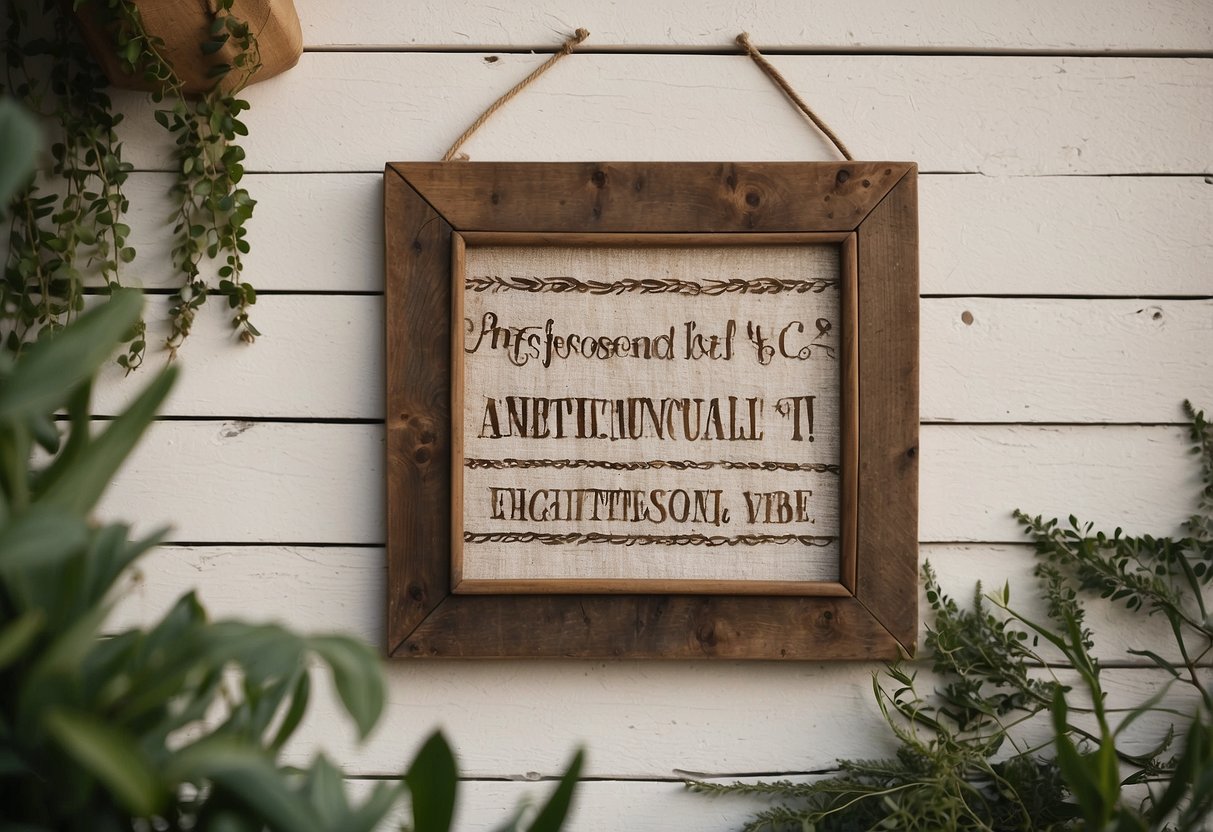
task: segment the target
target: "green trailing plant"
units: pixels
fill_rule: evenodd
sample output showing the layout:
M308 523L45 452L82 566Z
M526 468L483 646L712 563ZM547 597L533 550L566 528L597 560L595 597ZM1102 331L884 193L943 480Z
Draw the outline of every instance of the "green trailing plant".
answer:
M53 0L12 0L5 29L6 73L3 90L44 116L57 132L49 170L16 197L0 301L0 326L5 332L5 345L13 354L43 333L54 332L80 313L91 286L103 292L121 287L123 270L136 256L123 217L130 204L122 188L133 166L124 160L116 129L123 115L114 112L104 75L85 47L72 15L79 10L95 16L112 36L114 52L126 72L143 77L153 88L154 118L172 137L175 168L172 265L181 282L170 298L170 332L164 344L172 357L189 334L198 310L214 292L226 299L236 337L249 344L260 334L249 317L257 292L243 277L243 256L249 252L246 226L256 205L242 182L244 153L237 140L248 132L240 117L249 106L238 94L262 65L256 37L249 25L232 14L233 0L216 0L209 36L198 48L209 56L228 46L236 47L230 63L216 63L211 72L211 85L201 96L187 96L181 79L164 56L163 42L147 33L133 0L74 0L70 5ZM146 328L141 319L125 337L126 350L116 360L129 371L143 363L147 347ZM212 288L208 275L213 260L218 284Z
M127 73L143 75L153 89L153 102L168 105L155 110L155 120L175 137L174 159L179 177L173 188L175 199L173 263L184 282L173 296L170 311L172 329L166 344L173 354L189 334L197 311L211 292L200 266L221 257L218 290L233 311L232 325L243 342L250 343L260 334L249 318L249 308L257 301L254 286L241 280L244 254L249 252L245 224L251 218L255 202L242 186L244 152L236 141L248 132L239 115L249 107L238 95L262 66L257 39L249 24L231 13L234 0L217 0L207 39L198 46L204 55L213 55L228 44L236 47L231 63L217 63L209 72L212 84L197 100L186 96L182 80L163 56L163 41L147 34L136 5L128 0L103 0L113 22L117 52Z
M928 695L905 665L894 665L872 681L875 698L898 746L891 759L840 761L840 773L802 783L688 783L697 793L758 795L773 803L743 826L747 832L886 830L1111 830L1126 832L1199 829L1213 812L1213 703L1209 662L1213 645L1213 618L1209 617L1207 591L1213 575L1213 432L1204 415L1185 403L1204 480L1198 507L1179 538L1099 532L1071 516L1066 524L1016 512L1015 516L1035 543L1037 588L1045 610L1044 618L1030 616L1012 604L1008 586L987 595L978 584L971 606L964 607L943 592L929 563L922 572L933 619L925 644L936 682ZM1163 618L1173 638L1173 651L1137 648L1129 653L1162 669L1167 680L1150 698L1129 708L1111 708L1084 607L1093 596L1137 614ZM1152 738L1148 752L1129 753L1141 744L1141 718L1159 716L1171 727ZM1186 713L1171 704L1181 686L1195 692L1196 708Z
M124 571L160 539L160 533L134 539L124 523L92 523L88 516L173 384L174 367L158 375L124 412L93 432L88 408L93 375L140 314L141 298L134 290L117 290L109 300L14 358L0 352L0 802L5 830L272 830L276 832L371 832L409 794L417 832L448 830L458 781L454 758L440 733L429 738L401 781L381 781L363 802L350 802L339 768L322 755L303 769L285 767L277 758L304 718L310 697L313 661L327 668L341 704L362 738L374 727L386 697L376 654L362 642L340 635L301 636L277 625L209 620L197 597L187 593L157 624L101 636ZM579 752L549 802L532 818L514 817L502 829L554 832L563 822L582 760ZM31 463L36 446L47 461Z
M54 333L84 308L85 275L95 275L102 287L121 287L121 266L135 257L127 241L130 230L120 219L128 206L122 187L132 167L122 159L116 128L123 116L113 112L103 73L89 55L67 12L51 1L33 6L15 1L8 6L5 33L6 72L3 91L44 117L44 122L56 132L48 175L44 180L25 179L12 207L8 257L0 290L0 324L6 329L4 345L13 354L42 333ZM129 361L138 362L142 348L131 350Z

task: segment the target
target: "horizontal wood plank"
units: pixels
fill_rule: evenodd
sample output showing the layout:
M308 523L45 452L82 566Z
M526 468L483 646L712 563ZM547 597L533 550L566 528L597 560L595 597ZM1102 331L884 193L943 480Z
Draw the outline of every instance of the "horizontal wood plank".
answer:
M278 621L303 632L348 632L381 649L384 642L384 605L370 601L386 597L386 569L382 547L220 546L166 546L140 560L107 627L112 631L152 622L168 612L176 598L188 591L196 591L212 617L232 617L260 621ZM932 563L943 589L962 604L969 604L979 580L987 592L1000 591L1006 583L1015 608L1044 621L1046 610L1038 597L1032 569L1036 561L1029 544L923 544L919 560ZM1173 640L1163 619L1128 613L1122 606L1090 599L1087 623L1094 633L1095 653L1101 660L1150 666L1149 660L1128 655L1126 650L1148 647L1171 657L1176 651L1162 648ZM917 642L923 646L931 614L924 598Z
M1213 375L1205 371L1213 340L1213 301L930 298L921 301L922 419L927 422L1172 422L1183 418L1179 403L1186 398L1213 408ZM375 296L262 295L253 310L253 320L265 336L251 347L237 341L219 304L201 310L191 339L178 355L183 377L163 411L166 415L204 417L383 419L383 298ZM97 400L99 413L113 414L143 386L148 376L143 371L126 379L115 365L107 370ZM148 309L155 344L167 333L162 300L150 298ZM145 367L152 371L166 360L154 347ZM1058 395L1082 382L1082 395Z
M249 316L263 336L250 346L240 341L232 327L225 299L214 300L199 311L190 336L173 362L182 369L178 383L160 412L165 416L223 416L306 419L384 419L384 299L380 296L260 295ZM169 360L163 345L169 330L166 297L149 296L145 306L149 346L143 367L129 376L117 364L104 367L95 394L95 413L117 414Z
M994 174L1194 173L1213 169L1213 110L1203 106L1213 92L1213 61L1196 59L1023 57L787 56L776 59L780 69L860 158L916 161L921 171L977 171ZM474 160L571 161L626 159L637 161L778 161L835 159L835 153L758 69L742 55L573 55L512 102L464 147ZM388 161L434 160L489 104L544 59L530 55L311 52L290 72L248 89L247 169L278 172L378 171ZM151 116L152 105L141 95L115 94L116 104L130 115L121 126L128 159L139 169L171 169L170 144Z
M207 546L162 546L137 562L122 589L119 603L105 627L111 631L149 624L167 613L178 596L195 590L212 618L238 618L251 621L283 623L300 632L344 632L379 647L384 641L384 604L377 601L386 598L386 569L382 547L233 546L215 545Z
M1199 471L1189 451L1188 433L1180 428L937 426L923 427L921 444L922 492L920 535L923 541L1015 541L1023 538L1010 513L1015 509L1049 517L1074 515L1110 530L1119 525L1131 533L1174 534L1191 513L1199 486Z
M692 829L698 832L733 832L765 804L756 799L734 796L709 796L693 794L678 780L594 780L579 782L564 828L565 832L668 832L672 829ZM459 785L452 829L456 832L474 832L498 828L513 811L527 802L534 812L553 792L556 782L538 782L523 777L516 780L464 780ZM389 814L380 830L397 830L402 822L410 821L407 797ZM347 792L360 802L369 796L377 781L352 779L347 781ZM794 781L807 781L821 776L793 776Z
M924 294L1073 295L1091 296L1182 295L1208 296L1213 293L1213 184L1200 177L993 177L973 175L924 175L919 177L921 278ZM244 259L246 277L260 290L296 292L382 292L383 283L382 173L288 175L250 174L243 180L258 204L248 226L251 251ZM125 280L154 290L176 286L169 262L170 175L136 172L124 187L132 206L127 218L138 257L124 269ZM7 238L0 240L0 253L6 252Z
M1015 300L960 298L922 301L922 392L924 421L1027 422L1166 422L1182 420L1181 403L1185 398L1213 408L1213 374L1207 373L1207 357L1213 349L1213 301L1126 300L1108 301L1056 300ZM1061 391L1081 389L1080 395L1067 395Z
M1057 177L919 176L922 292L931 294L1066 295L1103 296L1128 295L1211 295L1213 288L1213 177L1115 177L1093 178Z
M577 745L589 749L585 776L596 778L670 778L688 772L724 777L769 772L810 772L833 768L840 758L870 758L891 755L895 748L891 732L884 726L871 690L874 663L595 662L585 661L534 662L504 661L466 662L391 662L387 664L388 706L379 727L365 744L356 743L348 719L339 714L323 674L317 674L312 706L299 737L288 747L287 760L304 761L320 746L342 761L347 775L398 774L428 734L440 725L457 753L464 776L521 778L558 775ZM1102 674L1110 708L1141 703L1169 679L1161 670L1109 669ZM1166 731L1167 719L1156 713L1135 723L1123 746L1141 754ZM1172 689L1174 706L1190 711L1197 703L1187 687ZM1024 731L1024 736L1040 741L1051 731L1045 720ZM918 669L924 694L934 685L928 669ZM1072 680L1072 672L1058 671L1061 679Z
M173 521L172 539L187 542L382 544L384 540L384 430L380 425L189 421L154 424L102 503L102 517L129 517L136 512L142 529ZM1189 453L1186 431L1175 427L926 425L921 432L920 536L924 542L1017 542L1022 535L1010 516L1013 508L1063 517L1071 513L1105 526L1158 534L1172 533L1193 510L1199 472Z
M681 780L694 776L689 774L684 778L669 780L592 780L579 782L564 828L566 832L668 832L672 829L690 829L699 832L734 832L771 803L759 797L734 795L702 795L687 791ZM459 784L453 827L454 832L467 832L497 828L509 812L527 802L534 812L552 792L556 784L522 778L515 780L464 780ZM695 778L724 783L788 781L805 783L827 779L828 774L813 775L772 773L762 777ZM365 800L379 781L368 779L347 779L347 792L359 801ZM381 831L395 830L409 818L407 796L388 816ZM1124 793L1133 794L1142 787L1128 786Z
M321 0L296 0L307 48L374 47L379 48L462 49L486 46L549 50L580 25L592 31L583 49L728 49L739 31L750 31L754 43L764 48L896 50L916 49L1108 51L1119 50L1207 50L1213 39L1213 12L1198 0L1076 0L1062 4L1039 0L1009 4L988 0L908 4L887 0L816 3L810 16L798 0L780 0L747 6L721 0L651 3L635 0L597 4L550 2L505 6L481 0L413 3L406 12L390 0L363 0L354 15Z

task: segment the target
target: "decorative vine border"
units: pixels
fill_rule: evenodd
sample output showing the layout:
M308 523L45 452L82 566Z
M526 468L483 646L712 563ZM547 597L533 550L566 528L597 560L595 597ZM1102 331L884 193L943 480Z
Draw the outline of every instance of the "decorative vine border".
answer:
M654 294L670 293L686 296L716 296L731 294L823 293L826 289L838 286L840 281L828 279L793 280L770 278L693 281L661 278L641 279L628 278L616 281L583 281L573 277L559 276L544 278L529 276L500 277L495 275L470 277L465 280L465 290L477 292L514 290L537 293L576 293L596 295L618 295L627 293Z
M549 545L600 543L629 546L636 545L706 546L711 547L727 546L798 543L805 546L824 547L836 541L838 537L788 534L752 534L732 536L693 534L659 535L635 535L600 533L496 532L464 532L463 539L465 543L529 543L533 542Z
M750 470L824 473L840 474L841 466L837 464L767 461L755 462L726 460L714 461L674 460L622 461L563 459L508 459L464 458L464 466L470 469L518 469L541 468L568 469L598 469L627 471L655 469L688 470L705 470L719 467L728 470Z

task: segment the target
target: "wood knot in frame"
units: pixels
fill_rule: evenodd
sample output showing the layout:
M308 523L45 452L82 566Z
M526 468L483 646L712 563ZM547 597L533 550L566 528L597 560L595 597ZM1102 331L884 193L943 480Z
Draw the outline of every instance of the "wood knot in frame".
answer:
M814 616L812 620L813 628L821 634L831 634L835 632L839 629L840 625L839 617L832 604L829 604Z
M742 219L746 228L754 228L760 226L762 217L767 213L768 203L770 199L770 192L760 184L743 181L730 196L730 200L738 217Z
M402 450L405 458L417 466L426 466L440 455L441 436L434 419L428 416L402 413L398 419L392 421L388 428L402 431L404 435Z

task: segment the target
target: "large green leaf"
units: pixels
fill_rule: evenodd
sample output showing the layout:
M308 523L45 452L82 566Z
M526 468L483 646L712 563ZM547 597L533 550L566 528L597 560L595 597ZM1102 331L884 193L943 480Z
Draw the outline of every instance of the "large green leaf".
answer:
M263 832L264 827L258 820L249 817L243 812L232 810L221 809L216 811L207 811L205 822L199 826L207 832ZM6 832L1 828L0 832Z
M365 738L377 722L383 710L386 698L385 687L377 654L366 644L346 636L318 636L308 639L308 646L328 664L331 669L337 691L346 709L355 722L361 738Z
M15 517L0 527L0 574L5 576L41 567L56 567L68 558L80 552L88 542L88 526L79 515L55 507L34 505L26 514Z
M350 811L346 796L341 772L323 755L319 755L314 761L308 773L306 791L310 806L323 828L337 832L344 829Z
M202 633L207 653L221 663L231 662L239 666L252 686L259 687L284 678L293 678L304 662L305 639L300 636L276 624L253 624L232 620L216 621Z
M85 514L91 510L155 416L157 410L171 388L176 378L176 368L170 367L145 388L127 410L112 421L104 432L82 449L70 470L66 471L37 498L41 501Z
M61 746L77 763L97 777L113 794L116 799L138 817L146 817L158 811L167 795L154 768L150 765L133 737L105 723L85 715L58 710L47 714L45 718L48 730Z
M302 660L292 674L253 684L245 677L245 702L241 709L249 735L263 741L268 740L271 725L282 710L285 703L292 699L300 677L307 675L308 669Z
M371 795L365 802L352 812L341 832L372 832L378 828L383 819L401 797L404 790L400 784L392 782L382 782L376 786Z
M205 623L205 612L192 592L182 596L156 627L147 633L135 632L134 648L121 669L122 674L130 679L129 690L117 690L113 701L107 699L100 703L125 720L139 719L148 714L164 714L169 702L186 690L190 679L200 682L208 673L221 669L197 648L198 633ZM179 710L184 704L178 700L173 710Z
M0 821L0 832L57 832L52 827L29 823L20 822L18 823L12 823L4 821Z
M1097 762L1093 756L1081 754L1069 736L1067 718L1068 707L1062 690L1058 688L1054 693L1051 716L1055 732L1054 742L1057 765L1067 787L1075 798L1084 817L1092 829L1102 829L1107 813L1105 797L1101 790L1100 775Z
M170 763L169 771L174 782L211 783L217 796L233 799L249 812L259 818L274 832L325 832L300 796L288 789L283 772L276 768L263 750L228 737L212 736L180 751Z
M69 394L66 404L66 409L69 420L69 430L67 442L49 465L36 475L37 491L44 492L66 471L71 470L80 454L91 441L91 398L93 381L90 377Z
M33 610L5 623L0 629L0 670L6 667L21 656L41 631L45 623L45 617L41 610Z
M27 424L23 422L10 422L6 425L0 421L0 522L5 522L13 515L25 511L28 507L31 498L28 469L31 450L31 435Z
M92 376L108 359L125 334L139 319L142 306L142 295L134 289L115 290L109 301L82 314L75 322L52 337L40 340L28 349L17 363L0 390L0 420L22 420L49 413L62 406L73 391Z
M0 581L17 611L38 610L45 614L48 630L63 630L83 609L80 601L82 576L88 566L87 551L93 536L84 520L75 514L57 507L34 504L27 512L0 526Z
M80 697L80 669L89 653L97 646L98 630L109 610L103 606L98 606L72 622L68 628L57 636L36 659L29 671L23 675L17 697L17 714L12 726L25 742L39 742L42 723L40 714L59 705L75 705Z
M86 558L86 565L80 602L86 605L101 603L125 569L138 558L159 544L167 534L167 529L160 529L145 537L133 541L129 539L130 528L123 524L111 524L98 529L93 536Z
M290 705L281 722L269 747L272 752L277 753L291 737L300 724L305 714L310 698L311 685L309 673L305 667L299 675L291 695Z
M528 832L557 832L562 826L569 812L574 791L584 763L584 751L578 750L553 794L528 828Z
M12 98L5 96L0 98L0 148L4 149L0 161L0 217L7 217L9 203L16 192L26 184L33 171L42 138L37 122L29 112Z
M440 732L434 732L417 754L405 777L411 796L414 832L448 832L453 816L458 778L458 774L454 757L448 744Z

